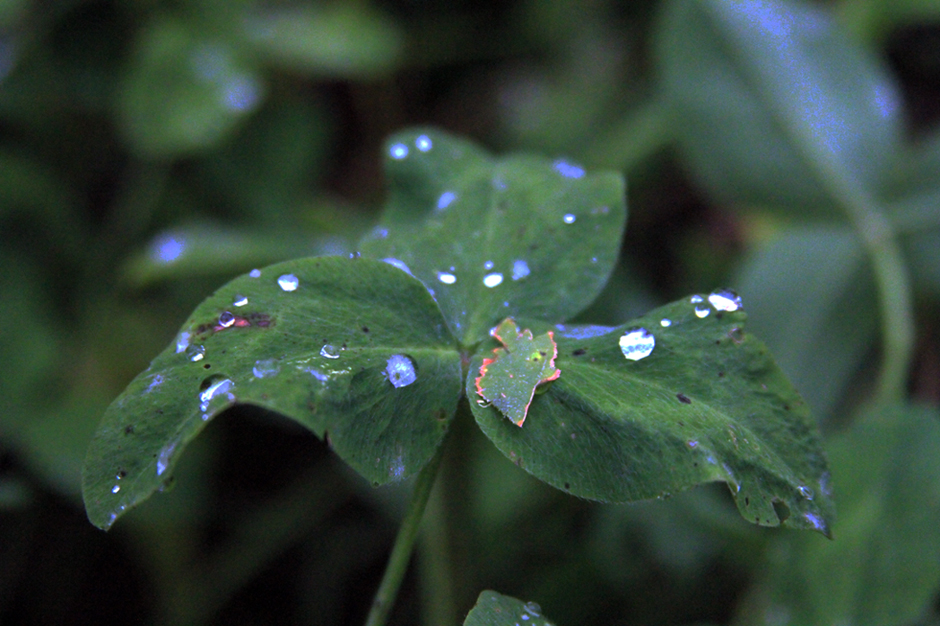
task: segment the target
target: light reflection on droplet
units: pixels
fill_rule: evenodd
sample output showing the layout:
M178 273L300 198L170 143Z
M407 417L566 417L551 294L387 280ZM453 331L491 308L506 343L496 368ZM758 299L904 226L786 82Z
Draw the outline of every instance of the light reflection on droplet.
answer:
M211 384L199 394L200 406L200 410L204 412L208 411L210 403L217 398L226 395L229 400L235 400L230 392L235 386L234 382L230 379L226 378L221 378L211 383Z
M500 273L492 273L485 276L483 280L484 285L489 288L493 288L499 285L503 282L503 275Z
M690 303L694 304L703 302L704 299L699 295L692 295L690 299Z
M320 351L320 355L325 358L332 359L339 359L340 355L339 350L330 344L326 344L322 346Z
M114 485L111 490L112 493L115 494L119 492L121 488L120 487L119 485Z
M407 157L409 152L408 147L404 144L398 143L390 146L390 155L393 159L397 160L401 160Z
M433 145L432 140L426 135L419 135L415 141L415 145L418 150L422 152L427 152L432 149Z
M486 261L484 264L484 268L485 270L489 270L493 268L495 264L491 261Z
M573 224L576 220L576 216L573 214L564 214L563 220L565 224Z
M661 327L669 327L673 324L671 320L667 318L663 318L660 322Z
M277 375L280 370L280 363L275 359L264 359L262 360L257 360L254 365L252 371L253 375L258 378L269 378Z
M511 276L514 281L522 279L526 277L530 274L530 269L526 261L520 259L513 261L512 272Z
M248 298L242 295L236 295L233 302L233 306L240 307L244 306L248 304Z
M410 275L412 275L410 268L403 262L397 259L393 258L386 258L381 260L382 261L399 269Z
M177 340L176 349L176 353L180 353L185 351L189 347L190 343L190 333L186 331L180 333Z
M201 360L205 357L206 351L205 347L201 345L191 345L186 348L185 353L188 358L193 362L197 362Z
M287 292L295 291L299 285L299 280L294 274L284 274L279 277L277 281L281 289Z
M707 317L710 313L711 309L707 307L695 307L694 311L695 315L699 318L703 318Z
M437 272L437 277L439 281L443 283L448 285L456 283L456 277L454 274L442 272Z
M226 311L219 315L218 325L224 328L228 328L232 326L235 322L235 317L230 311Z
M437 202L437 209L442 210L448 207L458 197L455 193L451 191L447 191L442 193Z
M619 339L619 344L625 358L629 360L636 361L640 360L648 356L653 352L655 345L655 337L648 331L644 328L639 328L626 333Z
M806 486L799 486L799 490L802 496L808 500L812 500L815 495L813 491L810 487Z
M261 276L261 271L258 269L253 269L249 272L249 276L252 278L257 278Z
M732 292L727 290L719 290L708 295L708 301L716 310L721 311L733 312L741 308L742 304L741 298Z

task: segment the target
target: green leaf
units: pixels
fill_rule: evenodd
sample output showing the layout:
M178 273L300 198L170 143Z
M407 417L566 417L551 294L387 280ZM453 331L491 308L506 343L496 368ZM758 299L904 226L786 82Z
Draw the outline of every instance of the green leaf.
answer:
M804 536L788 536L780 548L776 565L768 570L767 591L772 605L787 612L793 624L865 624L873 626L918 623L934 603L940 582L940 536L937 532L937 520L940 516L940 413L933 407L894 407L868 414L847 433L837 436L827 447L839 495L840 520L836 542L827 542Z
M892 79L870 51L859 46L820 9L806 2L726 2L718 0L671 0L666 7L655 44L662 84L676 111L676 130L683 155L700 181L724 202L762 204L831 216L835 207L814 166L808 163L799 144L805 137L831 152L855 181L876 193L899 147L901 134L901 99Z
M508 318L492 331L492 336L499 340L504 346L493 350L493 357L484 358L474 385L478 394L496 407L511 421L521 428L537 386L543 383L555 380L562 373L553 365L557 354L557 348L551 331L534 338L531 331L527 329L520 331L512 319Z
M196 23L159 15L140 31L119 99L120 116L123 129L133 148L145 156L164 158L201 151L218 143L234 129L235 125L258 106L263 98L265 86L252 64L240 51L222 38L213 38L196 32Z
M512 597L503 595L493 591L486 590L480 593L476 603L464 622L464 626L517 626L522 623L528 626L551 626L550 622L542 616L541 608L536 602L523 602Z
M774 363L764 345L744 330L745 316L735 295L724 291L674 302L620 327L556 326L557 366L563 374L532 401L524 429L509 424L495 408L470 403L478 423L503 454L540 479L580 497L604 501L622 502L659 497L708 481L726 481L743 517L762 525L815 529L828 535L833 515L826 465L817 431L804 402ZM550 327L526 320L524 324L538 333ZM471 378L483 359L478 355L471 364Z
M843 397L850 381L856 376L877 337L877 310L873 279L858 237L848 228L797 227L783 229L767 244L753 251L739 269L734 284L748 295L749 326L769 347L775 359L819 417L828 417Z
M418 129L395 134L386 145L386 166L390 190L383 221L361 244L362 253L392 263L421 280L435 297L455 336L466 346L487 338L489 329L506 317L534 317L556 322L566 320L587 306L600 293L618 258L626 216L623 178L616 173L589 174L570 162L519 155L493 158L473 144L439 131Z
M249 403L282 413L328 439L336 453L375 485L403 479L419 471L438 448L461 395L461 360L438 308L420 283L385 263L364 259L315 257L278 264L231 281L196 309L175 341L111 404L90 447L84 468L83 493L91 521L107 529L120 514L160 489L169 478L180 453L213 416L235 403Z

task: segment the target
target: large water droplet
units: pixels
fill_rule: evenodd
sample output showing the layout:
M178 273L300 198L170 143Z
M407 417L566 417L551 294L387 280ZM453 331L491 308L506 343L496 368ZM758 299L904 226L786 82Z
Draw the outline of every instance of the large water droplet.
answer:
M240 307L244 306L248 304L248 298L242 295L235 295L233 302L233 306Z
M439 281L443 283L448 285L456 283L456 276L451 273L441 272L437 272L437 277Z
M332 359L336 359L340 358L340 353L338 349L333 346L329 344L324 344L320 351L320 355L325 358Z
M231 327L235 322L235 317L230 311L226 311L219 315L218 323L221 327L226 328Z
M204 358L206 354L206 350L204 346L200 345L191 345L186 348L185 353L187 357L190 361L197 362Z
M299 280L294 274L283 274L278 279L278 283L281 289L287 292L295 291L299 285Z
M407 386L415 382L416 378L416 373L414 364L409 356L397 354L391 356L387 361L387 366L385 372L387 378L395 388L399 388Z
M267 378L272 377L278 374L280 370L280 363L275 359L265 359L261 360L257 360L254 365L252 371L254 376L258 378Z
M716 310L721 311L733 312L741 308L742 304L741 298L729 290L718 290L708 296L708 300Z
M492 273L485 276L483 280L484 285L489 288L495 287L499 285L503 282L503 275L500 273Z
M527 277L530 273L530 269L526 261L520 259L513 261L512 272L512 280L516 281Z
M573 214L564 214L563 220L565 224L573 224L576 220L576 216Z
M695 307L694 311L695 315L699 318L703 318L707 317L710 313L711 309L707 307Z
M624 355L628 360L638 361L650 355L654 349L655 345L655 337L644 328L639 328L626 333L620 338L619 344Z
M234 401L234 396L230 393L235 386L234 382L228 378L220 376L214 376L203 381L203 390L199 393L198 398L200 402L200 411L204 412L208 411L211 403L218 398L223 398L228 401Z

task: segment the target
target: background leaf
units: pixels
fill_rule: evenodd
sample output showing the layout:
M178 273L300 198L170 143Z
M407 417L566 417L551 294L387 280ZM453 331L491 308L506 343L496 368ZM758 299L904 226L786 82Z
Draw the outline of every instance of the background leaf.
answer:
M590 174L578 166L565 161L526 156L491 157L471 143L439 131L420 129L397 134L386 143L386 166L390 191L383 221L361 244L363 253L402 266L429 287L456 337L467 346L487 337L489 329L506 316L531 316L555 322L565 320L587 306L602 289L616 261L626 218L623 179L615 173Z
M105 529L123 512L164 486L181 452L214 415L237 402L254 404L292 417L329 441L339 456L374 484L400 480L418 472L439 446L461 392L460 358L433 301L421 284L386 263L336 257L314 257L275 265L231 281L198 307L183 327L179 337L110 406L86 457L83 491L90 519Z
M590 326L557 328L559 378L533 400L523 429L508 423L495 408L470 404L483 431L507 457L539 478L574 495L603 501L622 502L665 496L704 482L720 480L727 482L743 517L759 524L815 529L828 535L833 516L829 479L819 437L805 404L774 363L764 345L744 330L745 314L716 292L714 304L700 295L673 303L617 328ZM640 330L647 354L635 360L625 358L624 337L636 337ZM470 367L473 373L481 360L477 356Z
M883 184L899 143L901 130L900 97L893 82L875 58L837 27L825 12L809 3L774 0L730 3L712 0L666 2L656 49L662 85L678 120L679 146L694 175L717 198L725 202L756 204L832 217L834 206L816 171L805 159L794 135L794 124L802 128L824 149L833 153L852 178L874 193Z

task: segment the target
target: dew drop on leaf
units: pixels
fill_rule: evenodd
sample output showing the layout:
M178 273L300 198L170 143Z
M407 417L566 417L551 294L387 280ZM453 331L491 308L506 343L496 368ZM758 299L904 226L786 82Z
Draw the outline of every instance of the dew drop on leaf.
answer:
M287 292L295 291L299 285L299 280L294 274L283 274L278 279L278 283L281 289Z
M729 290L717 290L708 296L709 303L718 311L732 312L738 310L742 305L741 298Z
M185 354L190 361L197 362L203 359L206 354L206 350L204 346L200 345L189 345L185 350Z
M200 410L204 412L208 411L212 402L218 398L224 398L229 401L235 400L230 392L235 386L234 382L230 379L222 376L214 376L207 379L203 382L203 389L199 394Z
M695 304L697 304L702 302L705 300L699 295L692 295L690 299L690 303Z
M695 315L699 318L703 318L707 317L710 313L710 308L706 307L695 307L694 311Z
M398 259L392 258L386 258L381 260L382 261L399 269L410 275L412 275L410 268L403 262Z
M439 281L443 283L448 285L456 283L456 276L451 273L441 272L437 272L437 277Z
M177 354L184 352L188 348L190 344L190 333L186 331L181 332L177 339L176 350Z
M415 382L416 378L415 366L410 357L399 354L389 357L385 371L386 376L390 383L396 388L400 388L405 387Z
M673 324L671 320L667 318L663 318L660 322L661 327L669 327Z
M576 220L576 216L573 214L564 214L563 220L565 224L573 224Z
M457 195L451 191L447 191L442 193L437 202L437 209L441 210L445 209L452 204L455 199L456 201Z
M629 331L619 338L619 344L625 358L629 360L636 361L640 360L648 356L653 352L655 345L655 336L644 328L640 328Z
M798 488L802 496L808 500L812 500L815 494L811 488L802 484L799 488Z
M262 359L255 362L252 371L253 375L258 378L269 378L278 374L280 370L280 365L276 359Z
M340 358L340 354L338 349L333 346L329 344L324 344L320 351L320 355L325 358L330 359L336 359Z
M526 261L520 259L513 262L512 271L512 280L516 281L527 277L530 273L530 269Z
M409 152L409 148L404 144L398 143L391 146L389 151L390 157L396 160L401 160L407 157Z
M483 280L484 285L489 288L493 288L499 285L503 282L503 275L500 273L492 273L485 276Z
M258 269L253 269L249 272L249 276L252 278L257 278L261 276L261 271Z
M422 152L427 152L431 150L433 146L432 140L426 135L419 135L415 141L415 145L418 150Z
M541 616L542 609L541 609L540 605L535 602L530 601L524 604L524 610L532 616L537 617Z
M235 317L230 311L226 311L219 315L218 324L223 328L228 328L232 326L235 322Z
M244 306L248 304L248 298L242 295L236 295L233 302L233 306L240 307Z

